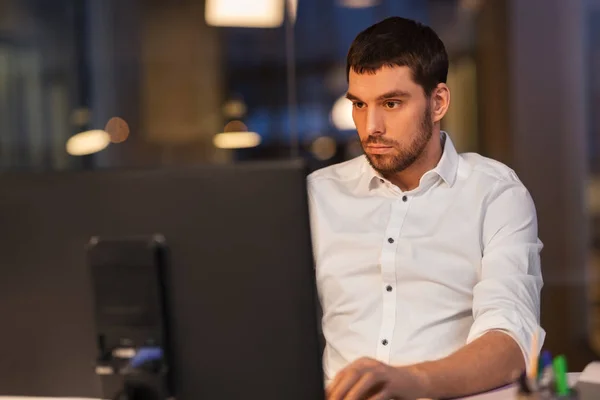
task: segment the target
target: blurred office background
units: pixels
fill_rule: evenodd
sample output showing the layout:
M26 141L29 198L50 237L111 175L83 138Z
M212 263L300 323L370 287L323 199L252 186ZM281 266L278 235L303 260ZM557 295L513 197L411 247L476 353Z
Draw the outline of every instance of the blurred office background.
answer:
M282 1L255 0L255 12L263 2L274 12L270 27L227 27L217 15L207 16L208 5L202 0L0 0L0 169L5 170L65 170L167 166L279 159L297 155L306 159L312 170L362 154L352 127L347 101L340 99L346 91L345 56L352 39L361 30L387 16L396 15L417 19L432 26L445 41L451 60L449 83L452 90L452 105L444 124L460 151L476 151L499 160L514 168L532 193L538 209L545 281L541 321L547 332L547 348L567 355L574 371L600 354L600 0L290 0L292 13L282 13Z

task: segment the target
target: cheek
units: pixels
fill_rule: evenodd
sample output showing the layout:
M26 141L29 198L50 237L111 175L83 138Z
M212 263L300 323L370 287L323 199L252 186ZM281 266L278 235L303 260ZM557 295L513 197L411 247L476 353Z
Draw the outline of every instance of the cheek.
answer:
M393 136L397 139L401 139L407 131L410 131L410 118L407 117L407 113L403 111L397 111L395 112L390 112L386 113L384 120L385 125L387 133Z
M404 109L396 112L387 113L385 117L385 124L387 132L394 132L395 136L401 137L411 136L417 132L414 131L419 127L421 116L413 110L409 109Z
M388 113L385 118L386 136L391 139L397 142L399 147L404 147L409 146L417 135L419 121L416 116L406 110L396 112Z

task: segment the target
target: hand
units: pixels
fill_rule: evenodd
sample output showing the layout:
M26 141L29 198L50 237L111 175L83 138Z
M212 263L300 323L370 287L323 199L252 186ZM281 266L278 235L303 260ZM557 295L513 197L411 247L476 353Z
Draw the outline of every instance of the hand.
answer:
M418 374L409 367L393 367L369 358L361 358L339 372L326 390L328 400L386 400L406 398L416 398L421 386Z

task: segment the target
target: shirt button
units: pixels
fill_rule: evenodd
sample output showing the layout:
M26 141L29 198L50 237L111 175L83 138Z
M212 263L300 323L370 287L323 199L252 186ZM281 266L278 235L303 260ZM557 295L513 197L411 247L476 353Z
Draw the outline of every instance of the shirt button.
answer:
M383 339L381 343L385 346L389 343L388 342L386 339Z
M391 292L393 289L391 285L387 285L389 286L386 286L386 290L387 292Z
M392 238L388 238L388 242L391 244L392 243L394 243L394 239Z
M402 199L405 203L408 199L406 195L405 194L402 198Z

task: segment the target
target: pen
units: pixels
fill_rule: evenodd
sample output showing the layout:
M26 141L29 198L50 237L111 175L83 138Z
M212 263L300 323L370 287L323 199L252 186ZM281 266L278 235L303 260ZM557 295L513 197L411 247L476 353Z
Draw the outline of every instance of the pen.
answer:
M566 359L564 355L559 355L554 359L553 363L554 371L556 386L556 394L560 396L564 396L569 394L569 388L567 378L567 368Z
M547 367L552 365L553 361L552 355L551 355L550 351L546 350L544 350L541 354L540 360L539 363L539 369L538 374L540 377L543 373L543 370Z
M542 352L540 359L538 375L538 384L539 388L544 389L550 389L553 384L554 380L553 361L551 353L546 350Z
M536 380L538 375L538 359L539 355L538 342L538 330L536 329L533 334L532 339L531 345L530 360L530 370L528 375L531 380Z

